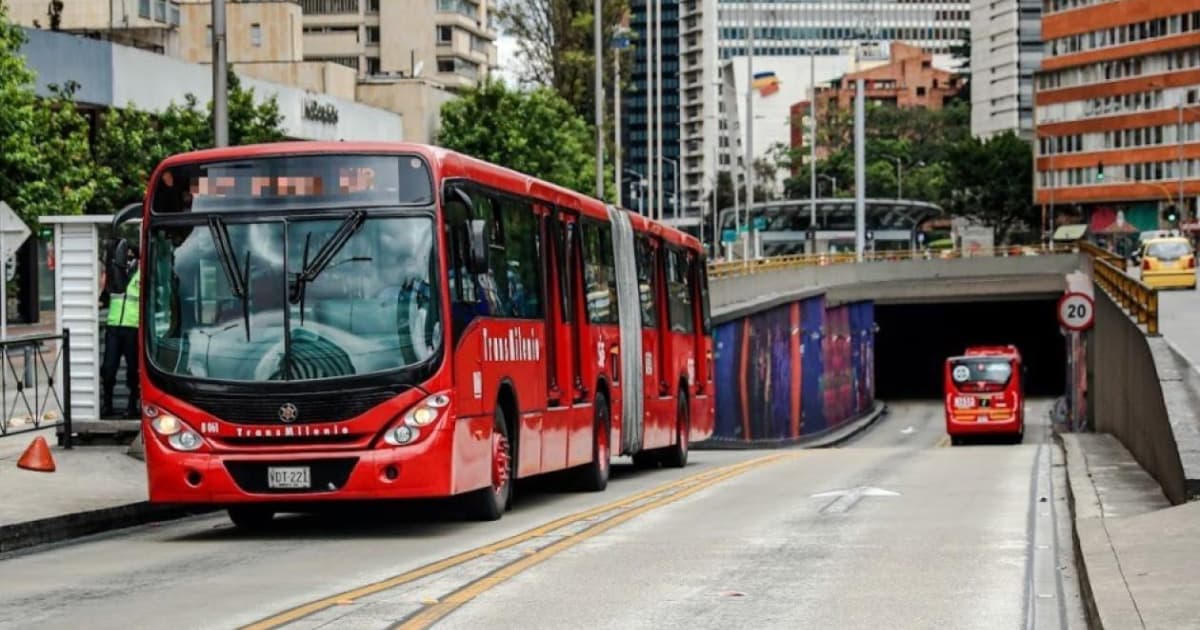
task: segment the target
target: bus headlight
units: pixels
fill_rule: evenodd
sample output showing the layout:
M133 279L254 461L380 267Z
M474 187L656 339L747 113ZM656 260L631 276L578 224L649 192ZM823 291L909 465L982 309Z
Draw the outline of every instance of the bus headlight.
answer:
M451 399L448 393L443 392L429 396L403 414L397 424L385 431L383 438L386 443L395 446L402 446L414 443L421 437L423 428L428 427L436 422L446 414L450 405Z
M186 452L198 450L203 444L203 440L200 435L189 427L178 418L170 414L156 410L155 414L150 423L153 430L161 436L166 438L169 445L176 450Z

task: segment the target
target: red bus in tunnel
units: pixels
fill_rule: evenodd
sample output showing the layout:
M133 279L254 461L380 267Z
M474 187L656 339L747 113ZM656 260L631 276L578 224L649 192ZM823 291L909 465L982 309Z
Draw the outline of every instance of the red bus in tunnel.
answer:
M713 433L712 346L705 255L698 240L682 232L542 180L444 149L412 144L299 142L208 150L170 157L155 169L142 211L141 377L149 491L151 502L225 506L238 526L263 526L278 511L298 511L319 502L456 496L480 519L495 520L511 506L513 480L568 469L581 489L604 490L612 456L631 455L640 464L687 465L689 443Z
M954 444L961 444L967 436L1004 435L1019 443L1023 438L1025 419L1025 380L1024 367L1019 349L1012 345L998 346L976 346L967 348L961 356L947 358L945 362L944 383L946 430Z

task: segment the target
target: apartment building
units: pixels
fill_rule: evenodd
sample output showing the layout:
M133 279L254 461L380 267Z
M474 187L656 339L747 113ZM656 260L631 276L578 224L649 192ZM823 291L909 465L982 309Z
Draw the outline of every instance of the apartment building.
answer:
M45 0L4 0L9 8L9 19L14 23L35 29L51 30L73 34L86 34L93 37L99 36L114 43L169 55L178 54L179 35L178 30L182 19L179 3L173 0L72 0L61 4L61 11L57 11L54 4Z
M954 73L934 66L932 54L917 47L893 41L890 48L889 61L884 64L843 75L835 86L818 89L818 108L836 107L846 109L852 108L856 92L857 79L864 79L865 98L867 102L896 107L915 107L940 110L945 103L961 91L963 83Z
M972 107L971 128L974 135L986 138L1010 130L1027 139L1031 139L1033 130L1033 76L1042 60L1041 18L1042 0L973 0L971 15L971 95Z
M1102 230L1121 217L1140 231L1161 227L1164 207L1177 204L1184 219L1195 218L1196 198L1200 191L1200 0L1044 0L1041 29L1046 53L1036 80L1036 159L1035 196L1051 217L1064 212L1084 216L1095 230Z
M497 62L497 0L431 0L427 2L403 2L396 0L300 0L303 18L304 55L307 60L331 61L354 69L360 78L404 78L427 77L451 89L471 87L486 77Z

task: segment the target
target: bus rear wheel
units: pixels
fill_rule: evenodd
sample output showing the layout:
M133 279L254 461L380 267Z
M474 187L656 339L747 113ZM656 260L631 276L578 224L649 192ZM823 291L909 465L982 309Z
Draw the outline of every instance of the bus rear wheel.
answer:
M687 465L689 448L690 412L689 400L685 389L681 388L677 404L676 443L667 449L662 459L663 466L681 468Z
M577 481L580 488L585 491L596 492L605 490L609 479L611 454L609 445L610 437L610 410L607 398L604 394L600 394L595 399L594 408L595 412L592 461L579 469Z
M477 520L492 521L500 519L508 504L512 489L513 475L512 451L507 430L506 417L502 407L497 406L494 417L491 447L491 483L487 486L467 494L467 507L471 517Z

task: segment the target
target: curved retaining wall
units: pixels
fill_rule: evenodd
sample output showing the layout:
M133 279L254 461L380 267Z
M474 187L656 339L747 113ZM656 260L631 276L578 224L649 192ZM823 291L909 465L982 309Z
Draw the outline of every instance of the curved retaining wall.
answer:
M716 391L716 423L713 437L696 447L764 446L795 442L826 432L871 409L874 403L874 303L868 300L838 305L828 305L823 292L748 314L731 316L723 322L719 314L714 334L715 356L714 360L715 380L722 385Z

